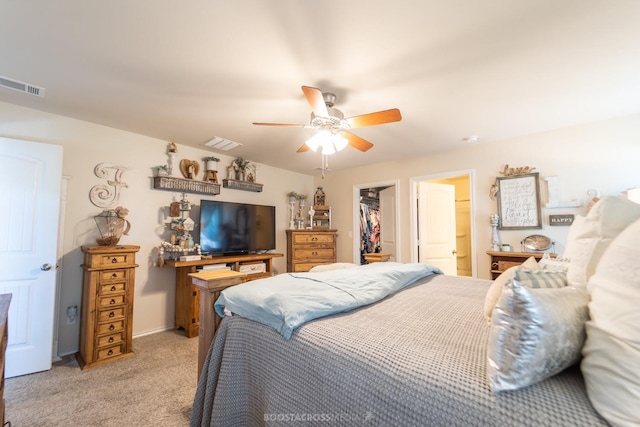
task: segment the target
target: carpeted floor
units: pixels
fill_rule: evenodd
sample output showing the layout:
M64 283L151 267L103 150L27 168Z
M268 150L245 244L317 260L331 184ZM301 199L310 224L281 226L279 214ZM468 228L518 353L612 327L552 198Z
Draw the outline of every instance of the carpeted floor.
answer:
M5 380L6 420L11 422L12 427L61 426L164 426L169 427L188 426L197 380L197 338L186 338L182 331L171 330L133 339L135 356L103 366L81 371L74 357L69 356L58 362L48 371Z

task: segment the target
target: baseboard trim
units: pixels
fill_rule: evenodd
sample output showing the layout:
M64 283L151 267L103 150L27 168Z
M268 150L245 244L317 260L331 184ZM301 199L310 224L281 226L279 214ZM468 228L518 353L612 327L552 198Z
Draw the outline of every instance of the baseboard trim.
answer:
M165 327L152 330L143 332L139 334L136 334L132 336L133 339L162 332L174 329L174 326L165 326Z
M165 326L165 327L152 330L143 332L143 333L133 335L132 338L134 339L136 338L154 334L174 329L174 326ZM77 349L75 350L63 353L60 353L57 358L54 355L53 360L54 362L60 360L64 357L69 356L76 354L78 351Z

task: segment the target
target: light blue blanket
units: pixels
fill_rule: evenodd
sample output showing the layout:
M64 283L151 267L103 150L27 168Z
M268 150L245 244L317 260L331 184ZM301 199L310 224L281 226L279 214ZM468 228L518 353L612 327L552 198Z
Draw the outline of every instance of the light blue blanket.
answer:
M226 311L273 327L288 340L295 329L311 320L347 311L376 302L429 275L443 273L438 268L425 264L416 263L406 264L390 262L384 262L326 272L310 273L288 273L231 287L223 291L214 306L218 315L224 316Z

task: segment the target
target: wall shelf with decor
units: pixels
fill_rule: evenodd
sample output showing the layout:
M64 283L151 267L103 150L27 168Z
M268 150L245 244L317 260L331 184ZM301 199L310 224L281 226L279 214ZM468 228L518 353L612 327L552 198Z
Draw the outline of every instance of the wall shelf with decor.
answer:
M153 188L163 190L212 195L220 195L220 185L215 183L200 181L164 176L153 177Z
M314 205L313 208L314 211L312 229L331 229L331 206L321 205Z
M223 187L231 189L247 191L256 192L262 192L263 184L254 183L254 182L243 181L228 179L223 179Z

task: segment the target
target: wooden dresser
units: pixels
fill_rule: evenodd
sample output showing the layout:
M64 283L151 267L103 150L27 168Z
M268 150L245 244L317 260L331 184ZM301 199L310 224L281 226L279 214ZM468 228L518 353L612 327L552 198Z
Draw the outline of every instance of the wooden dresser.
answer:
M337 230L327 229L329 230L286 230L287 236L287 272L306 272L316 265L336 263L337 257Z
M4 390L4 380L5 354L8 338L8 313L12 294L1 294L0 297L0 411L1 425L4 426L5 422L5 413Z
M116 246L82 246L85 255L83 267L84 271L79 352L75 355L82 370L134 355L132 345L132 335L135 271L135 253L139 251L139 246L120 245Z
M508 268L514 266L519 265L526 261L529 257L533 257L538 260L544 256L544 253L536 252L524 252L490 251L485 252L491 257L490 267L491 275L491 279L494 280Z

